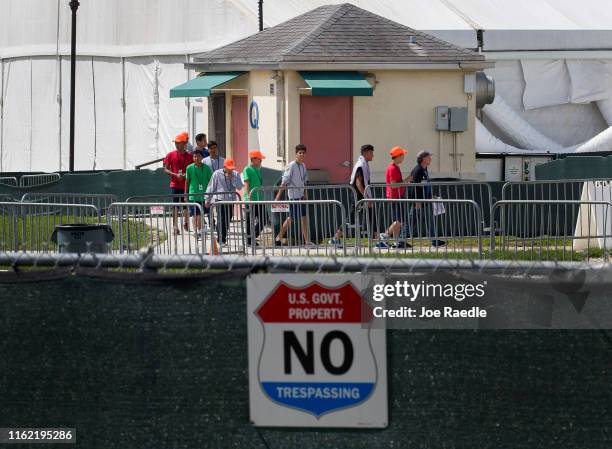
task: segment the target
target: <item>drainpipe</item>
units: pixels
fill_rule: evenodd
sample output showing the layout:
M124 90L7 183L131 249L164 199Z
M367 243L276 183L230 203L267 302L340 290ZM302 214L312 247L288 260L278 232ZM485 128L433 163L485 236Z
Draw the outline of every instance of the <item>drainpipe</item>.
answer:
M284 165L286 161L285 148L285 137L286 133L285 126L285 83L282 71L276 70L274 73L273 79L275 82L276 106L277 136L277 157L282 159Z

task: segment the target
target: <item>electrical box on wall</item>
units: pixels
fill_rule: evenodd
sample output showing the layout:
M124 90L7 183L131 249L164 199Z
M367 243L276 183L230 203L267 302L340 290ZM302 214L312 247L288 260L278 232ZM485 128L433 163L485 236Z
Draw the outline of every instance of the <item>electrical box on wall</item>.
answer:
M458 132L467 131L468 121L468 109L465 107L449 107L450 124L449 129L452 132Z
M449 108L446 106L437 106L436 109L436 130L443 131L449 131Z

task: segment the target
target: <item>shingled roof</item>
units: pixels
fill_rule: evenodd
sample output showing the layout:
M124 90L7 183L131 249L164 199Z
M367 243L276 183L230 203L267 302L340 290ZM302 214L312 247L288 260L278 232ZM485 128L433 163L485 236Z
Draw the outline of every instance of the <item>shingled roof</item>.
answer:
M484 62L484 57L476 52L456 46L432 36L415 30L345 2L339 5L328 5L320 7L251 36L211 51L195 55L193 66L204 65L212 66L237 64L250 65L281 66L285 63L343 63L364 64L371 63L394 64L448 64L479 63Z

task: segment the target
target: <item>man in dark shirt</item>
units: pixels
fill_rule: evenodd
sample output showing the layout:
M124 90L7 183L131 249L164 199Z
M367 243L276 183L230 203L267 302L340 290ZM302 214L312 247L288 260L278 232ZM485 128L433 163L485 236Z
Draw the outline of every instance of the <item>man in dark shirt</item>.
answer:
M433 198L429 178L428 168L432 161L432 154L428 151L423 150L417 154L417 164L413 169L410 176L410 182L416 184L423 184L423 187L414 188L416 199L429 199ZM431 229L433 232L432 246L437 247L446 245L444 241L437 239L437 228L433 214L430 207L423 208L423 203L415 203L415 208L412 221L414 226L416 223L416 230L424 224L426 229ZM423 213L424 208L427 212Z

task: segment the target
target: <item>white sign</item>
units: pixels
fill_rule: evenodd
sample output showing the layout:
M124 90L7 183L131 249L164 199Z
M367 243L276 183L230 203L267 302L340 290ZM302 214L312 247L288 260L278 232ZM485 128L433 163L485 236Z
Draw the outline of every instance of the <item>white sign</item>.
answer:
M576 238L573 241L573 250L585 250L592 248L611 249L612 245L612 208L607 204L586 204L580 205L574 234ZM602 202L612 203L611 191L612 187L611 181L589 181L584 183L582 190L581 201Z
M249 276L247 283L250 411L251 421L257 426L321 427L354 427L383 428L388 425L387 376L386 367L386 337L384 329L372 329L372 308L364 300L360 292L361 284L369 277L360 275L259 274Z
M290 211L289 204L283 204L277 203L279 204L272 204L271 207L271 212L274 213L289 213Z
M151 206L150 209L150 214L153 215L163 215L164 213L164 207L162 206Z

